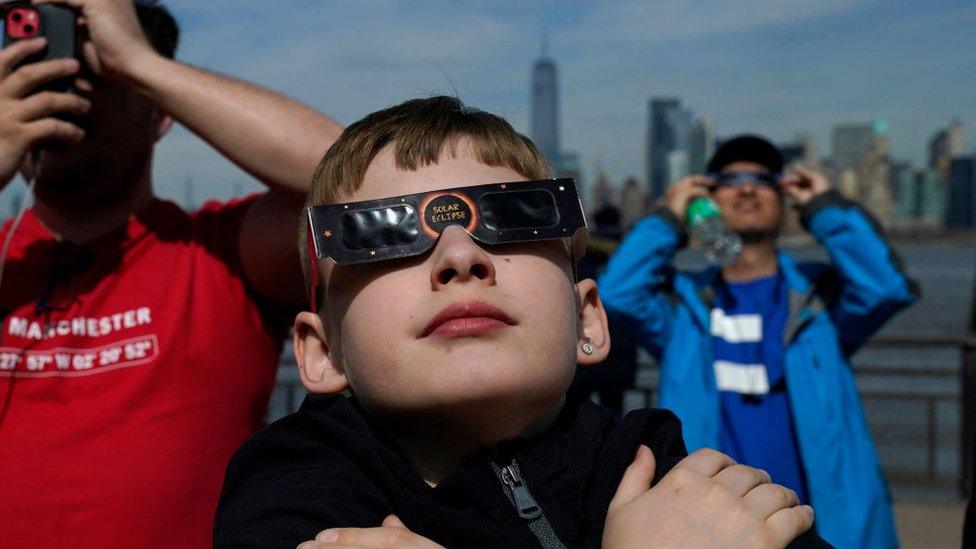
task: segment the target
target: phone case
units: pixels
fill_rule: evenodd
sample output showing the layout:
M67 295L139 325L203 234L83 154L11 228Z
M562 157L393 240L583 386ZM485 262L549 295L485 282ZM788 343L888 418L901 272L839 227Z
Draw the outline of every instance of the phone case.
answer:
M20 65L61 58L78 58L77 35L77 18L73 8L57 5L47 5L33 6L28 2L11 2L0 5L4 23L4 47L20 41L42 36L47 39L47 46L44 51L25 59ZM71 91L73 79L64 79L44 85L43 90L62 91Z

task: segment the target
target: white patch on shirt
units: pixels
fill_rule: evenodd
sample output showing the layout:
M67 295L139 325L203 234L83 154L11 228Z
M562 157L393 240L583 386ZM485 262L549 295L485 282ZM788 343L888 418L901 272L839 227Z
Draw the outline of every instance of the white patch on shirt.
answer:
M765 364L743 364L727 361L717 360L713 363L717 388L721 391L727 391L752 395L768 394L770 389Z
M726 316L723 310L719 308L713 308L711 312L711 335L721 338L730 343L749 343L762 341L762 316L757 314L750 314Z

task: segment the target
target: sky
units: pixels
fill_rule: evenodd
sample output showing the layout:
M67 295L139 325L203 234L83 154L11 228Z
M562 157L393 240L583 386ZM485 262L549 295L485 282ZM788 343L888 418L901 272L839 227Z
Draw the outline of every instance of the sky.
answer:
M643 180L648 101L652 96L675 95L695 113L711 117L719 137L754 131L783 142L803 132L814 139L822 155L829 152L829 133L834 124L882 119L888 123L894 158L923 163L928 138L956 116L967 125L969 152L976 142L976 1L804 0L533 1L257 0L167 0L167 4L181 22L184 38L177 57L188 63L253 81L295 98L347 125L373 111L411 98L454 93L468 104L505 116L519 131L528 132L529 76L544 32L559 70L562 148L580 153L586 178L600 165L614 182L633 174ZM256 190L260 186L188 132L178 127L158 145L154 174L158 194L183 202L187 177L193 180L194 202Z

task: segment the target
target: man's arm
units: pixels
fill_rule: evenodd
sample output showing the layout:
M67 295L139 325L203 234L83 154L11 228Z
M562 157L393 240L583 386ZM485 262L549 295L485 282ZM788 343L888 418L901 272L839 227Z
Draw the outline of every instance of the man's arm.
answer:
M131 0L37 0L38 3L63 3L75 7L83 15L91 41L83 46L85 61L97 75L128 87L152 101L163 111L195 133L244 170L267 185L270 190L251 207L242 226L239 246L244 273L253 289L281 303L300 304L304 299L294 233L311 174L324 153L338 137L342 128L328 117L281 95L242 81L212 73L165 58L154 51L140 28Z
M833 303L828 304L845 352L852 353L897 312L917 300L918 291L914 283L903 272L900 260L885 238L880 225L855 203L846 199L836 191L831 189L828 180L818 173L797 166L795 176L784 179L784 190L799 204L802 224L825 249L830 257L832 266L841 279L839 293Z
M342 129L336 122L306 106L273 92L243 81L212 73L152 53L135 65L129 74L137 91L147 97L173 118L204 139L233 162L264 183L273 191L301 195L306 194L310 176L326 150L336 140Z
M139 89L164 110L243 169L266 184L270 190L251 206L242 224L239 242L240 260L247 280L254 289L279 303L301 305L305 299L295 241L295 229L307 194L310 177L324 153L340 134L342 128L330 119L301 104L251 84L184 65L157 55L135 72Z
M659 290L666 282L667 272L675 255L687 243L687 232L681 220L688 203L693 198L707 194L708 178L693 175L673 185L668 190L666 202L656 213L638 222L625 238L608 263L605 271L599 280L600 295L608 314L624 318L621 326L636 329L635 338L656 356L660 356L669 334L672 312L670 303Z

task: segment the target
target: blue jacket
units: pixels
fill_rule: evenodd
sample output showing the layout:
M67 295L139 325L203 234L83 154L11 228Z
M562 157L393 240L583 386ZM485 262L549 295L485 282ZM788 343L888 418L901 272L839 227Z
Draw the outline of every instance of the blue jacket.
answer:
M874 220L854 204L832 190L811 200L801 213L804 226L827 251L832 263L796 263L787 253L779 252L779 266L790 289L789 314L783 337L785 379L802 461L820 536L840 548L885 548L898 546L889 495L860 403L849 358L891 316L917 299L916 286L903 274L898 260ZM710 329L710 312L717 267L698 273L678 272L670 264L687 239L683 224L667 209L638 222L611 259L598 287L608 314L621 316L637 332L633 335L654 355L661 367L659 405L675 412L681 420L688 450L719 446L720 401L714 378Z

